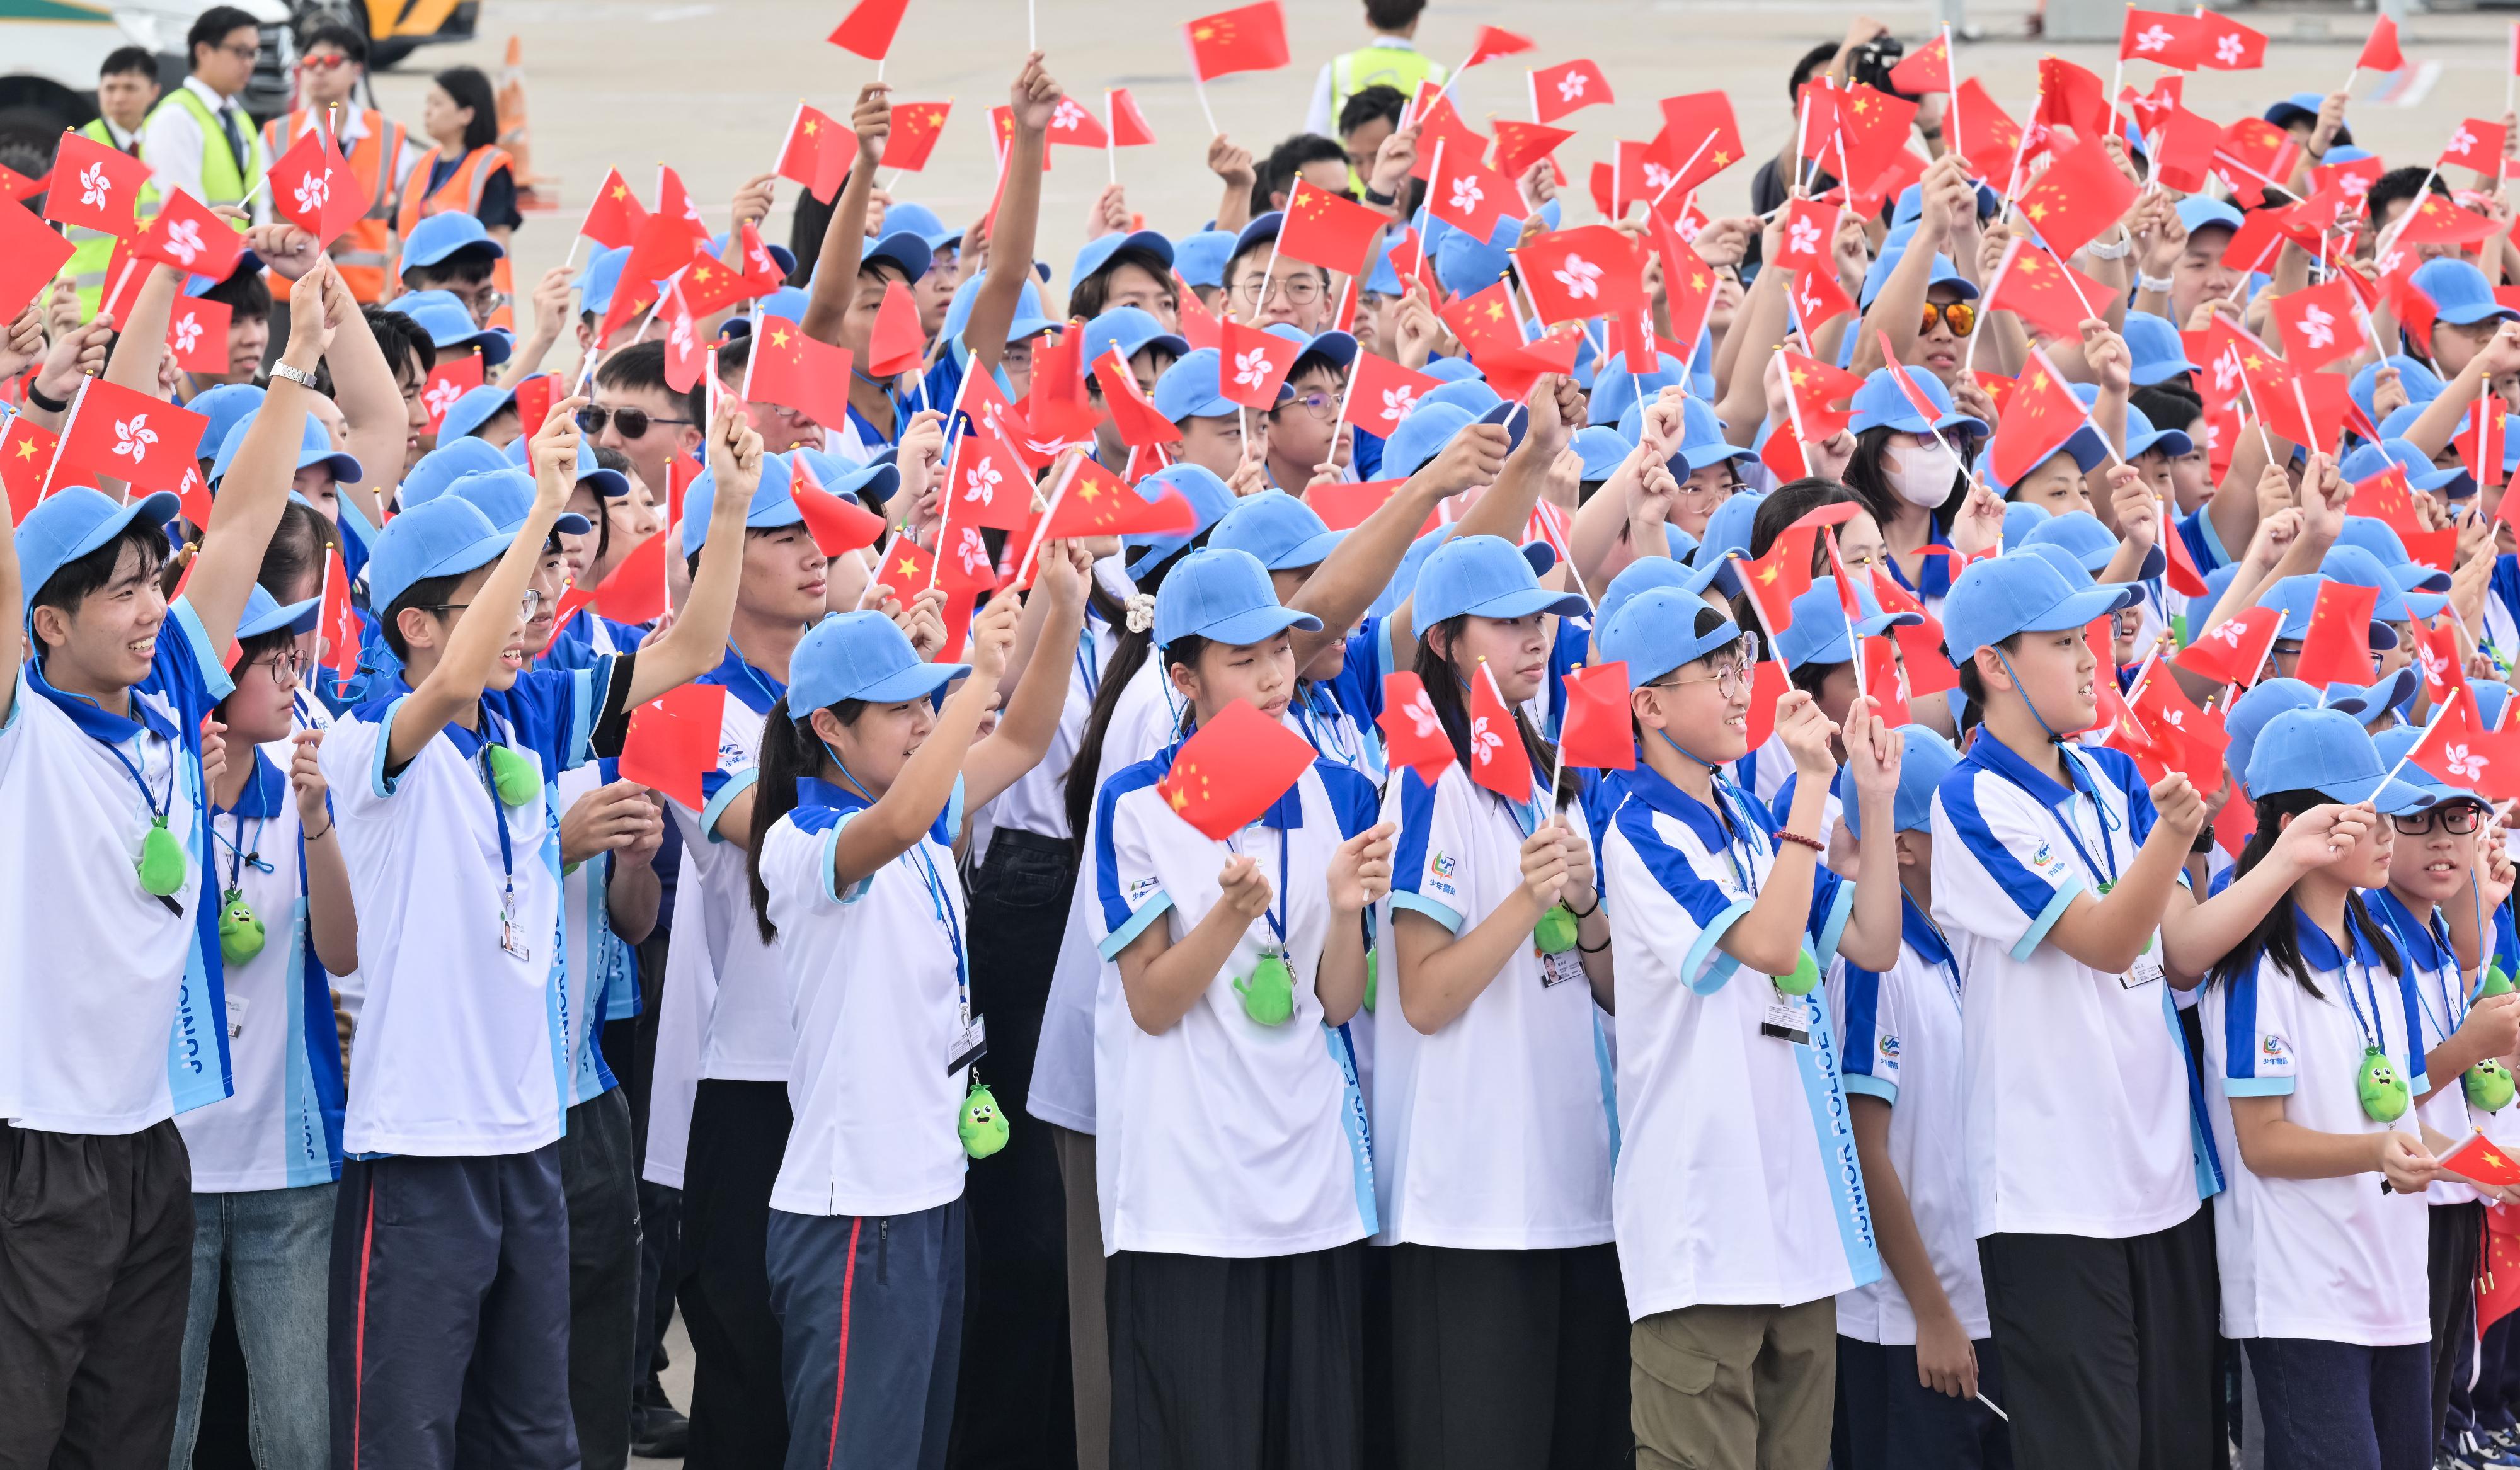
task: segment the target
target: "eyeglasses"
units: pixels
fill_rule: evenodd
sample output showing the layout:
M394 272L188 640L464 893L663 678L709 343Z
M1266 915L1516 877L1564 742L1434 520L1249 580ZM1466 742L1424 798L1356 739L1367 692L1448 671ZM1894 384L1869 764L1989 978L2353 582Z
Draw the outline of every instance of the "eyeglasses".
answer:
M1935 303L1928 302L1923 306L1919 335L1931 334L1939 320L1949 328L1953 335L1965 338L1973 333L1975 321L1975 307L1967 302Z
M521 596L520 619L530 622L541 605L542 596L538 590L528 588ZM469 603L413 604L422 610L442 613L459 613L468 609L474 604Z
M630 407L610 409L601 406L587 406L577 410L577 422L582 431L589 435L601 434L608 422L615 425L623 439L643 438L652 424L694 425L695 420L652 416L641 409Z
M329 73L352 65L351 60L343 55L302 57L298 64L298 69L308 72Z
M257 42L241 45L225 44L219 45L216 49L227 54L248 62L258 58L261 47Z
M2461 801L2410 815L2394 815L2392 821L2399 834L2420 837L2437 829L2450 834L2464 835L2475 833L2482 825L2485 810L2474 804Z
M1286 276L1254 278L1238 283L1234 292L1237 299L1246 306L1257 307L1264 301L1263 287L1269 288L1269 296L1282 293L1290 305L1308 305L1320 298L1322 289L1319 277L1307 270Z
M1738 480L1729 480L1719 485L1701 485L1684 481L1678 488L1678 495L1687 500L1692 508L1719 506L1740 487Z
M1316 390L1301 394L1287 402L1278 405L1277 412L1300 406L1317 419L1326 420L1331 418L1337 410L1338 399L1329 394Z
M1715 664L1710 674L1702 678L1687 679L1672 678L1650 683L1644 688L1675 688L1710 684L1714 685L1720 696L1730 700L1755 681L1755 656L1751 640L1745 636L1734 644L1713 651L1709 656L1730 655L1729 661Z
M275 686L284 689L293 688L300 682L303 660L298 650L292 646L275 651L263 658L255 660L252 666L266 669Z

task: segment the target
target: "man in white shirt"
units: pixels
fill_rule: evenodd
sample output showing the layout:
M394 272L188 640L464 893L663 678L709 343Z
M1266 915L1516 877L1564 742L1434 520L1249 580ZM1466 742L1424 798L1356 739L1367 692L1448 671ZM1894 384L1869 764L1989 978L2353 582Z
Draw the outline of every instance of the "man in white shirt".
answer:
M252 118L239 100L250 81L260 47L260 26L250 14L231 6L216 6L201 15L186 37L193 70L150 114L142 134L142 155L153 170L155 186L161 198L180 187L208 204L240 203L268 167ZM250 206L255 224L271 222L268 195L256 194ZM208 150L225 149L225 157L212 161Z

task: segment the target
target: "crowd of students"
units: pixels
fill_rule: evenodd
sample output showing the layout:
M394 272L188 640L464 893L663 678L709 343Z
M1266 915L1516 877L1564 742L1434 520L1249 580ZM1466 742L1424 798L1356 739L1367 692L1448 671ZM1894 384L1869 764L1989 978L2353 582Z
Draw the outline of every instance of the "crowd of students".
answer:
M2279 163L2168 189L2140 127L2093 141L2138 189L2070 260L2105 295L2074 330L1994 299L2029 221L1946 142L1940 92L1914 115L1913 182L1844 215L1816 268L1780 265L1829 156L1787 139L1751 184L1764 217L1628 200L1648 324L1586 322L1572 369L1497 348L1460 309L1575 221L1547 159L1514 180L1528 214L1480 239L1420 209L1444 69L1417 56L1415 0L1369 0L1372 44L1322 68L1309 127L1262 158L1215 138L1216 217L1147 229L1112 185L1065 280L1035 261L1046 138L1066 93L1036 52L1009 89L997 198L964 228L878 187L889 89L858 91L853 167L829 203L797 200L792 249L757 244L777 184L749 180L703 258L786 275L696 323L717 347L697 382L620 244L539 282L520 336L504 275L516 200L479 74L441 74L418 139L376 112L338 133L372 206L333 243L267 215L266 155L345 107L365 51L350 31L309 36L303 110L260 139L228 125L248 20L205 16L174 111L108 62L103 140L233 218L251 249L220 280L147 261L117 282L89 241L0 341L12 453L70 424L90 378L199 415L201 503L68 462L10 489L0 792L0 1465L188 1465L242 1403L257 1465L616 1467L636 1448L706 1465L2167 1467L2520 1465L2520 1359L2493 1270L2517 1181L2520 949L2499 739L2520 626L2501 426L2520 399L2519 248L2399 237L2433 199L2500 222L2499 174L2369 166L2341 232L2262 231L2355 163L2342 94L2278 104ZM2287 298L2350 277L2368 337L2291 417L2218 383L2228 340L2272 354ZM1184 746L1241 704L1303 737L1314 759L1222 837L1185 821ZM973 580L895 571L961 557L965 446L1005 426L1044 484L1022 528L989 527ZM633 720L691 684L725 691L713 752L687 787L623 775ZM1356 199L1390 225L1353 278L1280 252L1288 208L1313 190ZM845 414L746 394L762 334L846 349ZM1085 460L1181 518L1116 537L1041 535ZM179 300L232 307L231 373L179 373L165 339ZM1869 22L1803 59L1793 86L1862 95L1887 41ZM657 537L670 612L629 624L585 600ZM1224 318L1295 351L1269 408L1208 339ZM866 372L903 291L925 345L909 373ZM1847 368L1840 423L1805 424L1804 362ZM688 1421L659 1384L676 1311L695 1358ZM1351 400L1369 365L1414 386L1380 419ZM431 403L432 370L472 356L482 385ZM2313 398L2350 402L2342 441L2312 442ZM2019 426L2051 373L2080 410ZM2060 119L2014 165L2084 142ZM833 539L833 497L882 529ZM1815 275L1851 300L1806 322Z

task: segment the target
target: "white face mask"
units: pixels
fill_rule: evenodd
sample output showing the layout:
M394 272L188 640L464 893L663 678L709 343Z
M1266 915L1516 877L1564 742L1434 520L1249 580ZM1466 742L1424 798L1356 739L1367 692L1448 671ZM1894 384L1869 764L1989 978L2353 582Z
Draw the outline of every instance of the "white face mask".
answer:
M1940 507L1950 496L1957 470L1951 448L1938 437L1926 446L1910 445L1890 447L1884 477L1897 495L1908 504L1928 508Z

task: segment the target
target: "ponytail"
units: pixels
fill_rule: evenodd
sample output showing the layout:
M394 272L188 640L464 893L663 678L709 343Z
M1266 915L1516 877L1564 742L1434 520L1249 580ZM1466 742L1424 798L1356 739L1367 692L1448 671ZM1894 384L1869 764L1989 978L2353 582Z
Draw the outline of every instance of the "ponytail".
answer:
M2246 937L2208 969L2208 983L2233 980L2262 953L2292 976L2315 999L2323 995L2310 977L2301 953L2289 892L2263 916ZM2264 861L2282 834L2283 823L2330 800L2314 789L2279 792L2256 802L2256 826L2234 863L2233 881L2245 876ZM2346 907L2349 926L2366 932L2392 977L2402 972L2400 954L2385 930L2373 921L2358 890L2349 890Z
M807 724L791 717L784 694L772 706L765 716L751 814L747 867L750 899L763 943L775 943L778 936L768 913L769 895L762 874L762 859L766 838L777 823L795 807L798 780L819 769L819 740Z
M1075 754L1064 780L1063 799L1071 839L1082 844L1097 798L1101 758L1108 727L1122 693L1143 667L1152 646L1151 632L1132 629L1126 605L1111 597L1098 579L1089 579L1089 605L1103 614L1119 632L1110 658L1102 669L1097 692ZM1205 544L1204 530L1188 545L1144 570L1134 579L1138 593L1152 597L1179 557Z

